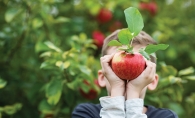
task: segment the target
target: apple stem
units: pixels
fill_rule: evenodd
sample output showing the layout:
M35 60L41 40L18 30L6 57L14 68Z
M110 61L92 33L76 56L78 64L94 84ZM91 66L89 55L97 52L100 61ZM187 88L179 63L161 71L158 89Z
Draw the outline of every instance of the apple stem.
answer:
M134 54L133 50L133 46L132 45L134 37L130 40L130 42L131 43L127 44L127 49L125 51L129 53Z

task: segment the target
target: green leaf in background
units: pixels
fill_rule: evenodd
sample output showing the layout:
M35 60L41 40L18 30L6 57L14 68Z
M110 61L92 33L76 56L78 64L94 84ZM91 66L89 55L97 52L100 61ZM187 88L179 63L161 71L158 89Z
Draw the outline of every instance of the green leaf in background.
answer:
M181 105L181 104L174 103L170 103L169 106L169 108L176 112L178 115L183 114L185 111Z
M130 31L128 30L130 29L122 29L118 34L118 36L120 43L124 44L122 45L126 45L130 44L130 40L131 41L133 37Z
M20 13L22 12L22 9L12 8L10 9L8 9L5 14L5 21L9 23Z
M176 70L173 66L169 65L167 66L162 68L162 72L165 73L163 74L167 76L170 75L176 76L177 72L177 68Z
M85 2L86 7L85 5L85 7L91 10L88 11L94 16L97 15L100 9L101 9L101 5L99 4L94 4L94 1L88 1L90 0L86 1L82 1Z
M5 87L7 83L6 81L0 78L0 89Z
M161 44L153 45L152 44L148 45L145 49L145 50L149 55L159 50L163 50L167 49L169 45L165 44Z
M51 49L55 50L57 52L62 52L61 49L60 49L51 42L50 41L46 41L45 44L46 45Z
M182 79L181 78L170 75L169 78L168 76L169 82L170 84L174 84L180 82L182 82Z
M108 44L108 46L122 46L122 44L116 40L111 40Z
M70 61L66 61L65 63L64 61L64 68L67 69L70 65L71 64Z
M3 112L3 107L0 107L0 113ZM0 118L1 118L1 117L0 116Z
M81 89L86 93L88 93L91 88L90 85L87 85L83 82L81 82L80 85Z
M163 62L160 63L161 67L161 70L159 72L160 76L165 77L172 75L172 76L176 76L178 71L177 70L177 69L170 65L167 65Z
M81 72L89 76L91 75L91 70L86 66L78 65L80 66L78 66Z
M44 61L46 62L41 63L40 68L43 69L52 69L54 67L55 63L54 61L56 60L52 61L46 60L48 61Z
M55 95L49 96L47 100L49 104L54 105L55 105L59 102L61 95L61 91L57 91L57 93Z
M70 61L64 61L66 62L58 61L54 64L59 67L63 70L63 69L67 69L70 65L71 64Z
M32 23L32 27L35 29L39 28L39 27L43 26L43 22L40 18L37 18L33 19Z
M7 114L11 115L15 113L22 108L22 104L20 103L16 103L13 105L5 105L7 106L3 107L3 111Z
M54 20L54 23L61 23L70 22L70 19L66 17L61 16L59 17Z
M48 51L43 53L39 56L42 57L49 57L53 54L52 53L51 51Z
M74 78L76 79L70 82L66 83L67 87L72 90L77 90L79 86L78 85L82 82L81 79L77 78Z
M139 53L143 55L147 60L150 60L150 58L149 54L145 52L143 48L139 50Z
M189 67L185 69L179 71L178 74L180 76L184 75L188 75L194 73L194 68L193 67Z
M191 76L185 76L184 78L191 80L195 80L195 75Z
M36 43L35 48L35 52L37 52L38 54L38 52L50 50L50 48L42 42L40 41Z
M41 112L45 114L48 113L52 113L53 115L53 106L49 104L48 103L45 99L41 101L38 108Z
M63 84L62 80L56 79L52 79L48 85L46 89L46 96L48 99L47 98L48 103L52 105L56 105L60 99L62 91L62 82Z
M142 30L144 26L144 22L143 21L142 16L138 9L133 7L128 7L130 8L125 9L125 11L124 11L127 24L128 24L128 28L134 37L138 35L141 30Z
M77 103L76 99L77 100L77 97L76 98L75 94L72 94L76 92L71 89L66 89L66 91L64 91L64 95L65 93L64 99L67 104L67 106L72 106L76 103ZM78 98L79 99L80 99L82 98ZM78 86L78 85L77 84L77 86ZM71 107L69 107L69 108L70 108Z

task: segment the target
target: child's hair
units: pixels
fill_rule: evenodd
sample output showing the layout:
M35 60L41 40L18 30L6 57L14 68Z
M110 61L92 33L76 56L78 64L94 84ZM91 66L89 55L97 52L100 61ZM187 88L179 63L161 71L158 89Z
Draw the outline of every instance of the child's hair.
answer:
M143 31L142 31L135 37L134 38L132 42L132 46L137 45L141 45L146 46L150 44L157 44L157 43L150 35ZM106 55L107 53L108 47L109 49L108 43L112 40L118 40L118 34L120 31L121 30L117 30L115 31L111 34L105 38L102 48L102 56ZM150 56L152 62L156 63L156 58L152 56Z

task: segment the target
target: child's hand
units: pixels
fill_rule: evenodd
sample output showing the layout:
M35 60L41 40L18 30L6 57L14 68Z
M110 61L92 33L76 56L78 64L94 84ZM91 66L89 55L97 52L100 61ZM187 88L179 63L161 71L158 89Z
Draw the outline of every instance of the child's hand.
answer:
M127 88L126 93L127 91L126 95L127 93L127 99L138 98L139 98L141 93L143 89L146 89L147 85L153 82L155 78L156 70L156 64L150 61L146 60L146 64L147 66L145 70L140 74L142 75L139 75L136 79L132 80L127 83Z
M110 93L112 97L117 96L124 96L125 88L125 81L121 79L115 74L110 66L111 59L113 58L114 54L110 55L106 55L100 58L102 68L102 72L104 76L105 76L108 81L110 85Z

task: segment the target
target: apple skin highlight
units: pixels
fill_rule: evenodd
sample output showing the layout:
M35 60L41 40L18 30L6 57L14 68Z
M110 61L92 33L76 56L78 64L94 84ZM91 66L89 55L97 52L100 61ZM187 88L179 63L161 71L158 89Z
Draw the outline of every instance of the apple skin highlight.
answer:
M137 53L131 54L132 53L127 53L123 51L116 53L113 58L111 63L111 67L116 75L120 78L126 80L132 80L139 76L144 70L146 66L146 63L143 56L141 54Z

